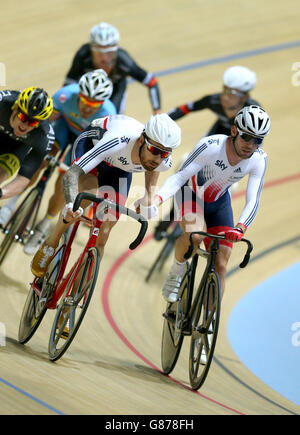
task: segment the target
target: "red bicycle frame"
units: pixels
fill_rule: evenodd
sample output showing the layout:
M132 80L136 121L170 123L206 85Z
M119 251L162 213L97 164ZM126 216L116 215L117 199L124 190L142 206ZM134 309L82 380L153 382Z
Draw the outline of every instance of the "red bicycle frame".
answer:
M63 257L55 281L53 293L51 297L46 304L47 309L55 309L60 298L64 292L67 284L75 269L80 266L88 249L96 246L96 241L103 221L98 220L95 216L95 211L97 204L93 204L93 211L94 216L92 220L84 216L77 220L74 225L67 243L62 245L53 258L54 259L64 248ZM71 251L71 247L73 242L79 225L82 220L89 224L93 221L92 230L87 243L83 251L78 259L65 277L63 276L65 272L68 261ZM32 287L39 297L41 292L41 291L36 282L37 278L33 281ZM75 273L70 285L70 291L76 278L76 274ZM90 271L91 274L92 267Z
M83 261L86 252L91 248L95 247L100 228L103 222L96 217L96 212L97 206L101 201L105 207L114 209L118 212L126 214L136 220L141 224L140 232L134 241L130 244L129 249L133 250L140 244L147 230L148 223L144 218L126 207L115 203L107 199L95 197L95 195L83 192L78 194L74 203L73 211L77 210L83 198L93 202L93 217L92 219L82 216L74 223L73 228L66 244L63 244L55 254L52 260L61 252L63 256L55 280L54 289L52 295L46 303L46 309L55 309L60 298L64 292L69 281L76 268L79 268ZM90 235L87 243L83 251L80 256L66 276L63 276L65 272L71 250L71 247L79 225L82 220L91 225ZM39 297L41 294L41 290L38 285L37 280L40 278L35 278L32 284L32 288ZM76 278L76 272L72 279L67 296L71 290ZM92 267L89 272L92 273Z

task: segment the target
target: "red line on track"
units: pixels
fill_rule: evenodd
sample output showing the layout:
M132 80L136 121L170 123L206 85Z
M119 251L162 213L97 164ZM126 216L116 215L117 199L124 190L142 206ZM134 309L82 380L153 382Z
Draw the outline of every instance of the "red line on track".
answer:
M130 342L125 336L119 328L111 313L109 303L109 293L113 279L119 269L130 255L132 255L133 251L127 250L117 259L109 271L106 277L102 288L101 295L102 303L105 315L112 328L117 335L130 350L146 364L163 375L163 374L159 367L154 364L140 353ZM201 397L213 403L237 414L244 415L243 413L196 391L195 391L186 385L169 376L166 376L175 383ZM300 173L265 182L264 189L273 187L300 179ZM146 237L142 243L137 249L139 249L153 238L152 234ZM232 195L234 199L244 195L245 195L245 190Z
M101 295L103 308L107 319L111 326L114 331L117 335L130 350L146 364L163 375L163 374L159 367L154 364L140 353L130 342L124 335L116 323L111 313L108 299L112 281L118 270L130 255L132 255L133 251L127 250L116 260L112 267L109 271L106 277L103 285ZM175 383L201 397L213 403L233 412L237 414L243 415L244 414L211 398L202 394L197 391L195 391L186 385L171 377L166 376ZM137 249L139 249L153 238L153 234L147 236L142 243Z

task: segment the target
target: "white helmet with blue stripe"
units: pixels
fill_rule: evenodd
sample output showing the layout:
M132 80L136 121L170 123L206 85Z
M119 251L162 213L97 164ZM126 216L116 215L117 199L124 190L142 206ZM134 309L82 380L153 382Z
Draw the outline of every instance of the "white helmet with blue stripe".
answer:
M91 43L105 47L117 46L119 43L120 39L120 35L117 29L113 26L112 25L105 22L102 22L98 24L94 26L93 26L90 32L90 39Z

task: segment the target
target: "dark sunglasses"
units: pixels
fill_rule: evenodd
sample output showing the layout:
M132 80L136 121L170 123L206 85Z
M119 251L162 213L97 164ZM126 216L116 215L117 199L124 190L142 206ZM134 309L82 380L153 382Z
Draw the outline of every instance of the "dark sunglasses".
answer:
M258 146L262 144L263 140L262 138L255 137L245 133L241 133L239 132L240 137L241 137L244 141L249 142L253 140L254 141L254 145L256 145Z
M39 121L32 119L27 115L20 111L19 111L17 115L18 117L21 121L23 123L27 122L29 127L37 127L39 125Z
M147 149L150 152L154 155L156 156L159 155L164 159L170 155L171 153L168 151L163 150L153 145L145 138L145 141Z
M221 92L225 95L233 95L240 98L244 97L245 93L241 92L231 88L224 86L223 88L223 92Z

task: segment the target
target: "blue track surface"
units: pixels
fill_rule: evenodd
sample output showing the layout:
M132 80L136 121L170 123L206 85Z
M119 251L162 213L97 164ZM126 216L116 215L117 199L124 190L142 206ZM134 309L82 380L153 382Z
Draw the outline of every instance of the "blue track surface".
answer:
M243 297L234 308L229 319L227 327L228 338L235 352L242 362L260 379L276 391L300 406L300 284L299 280L300 270L300 261L263 282Z

